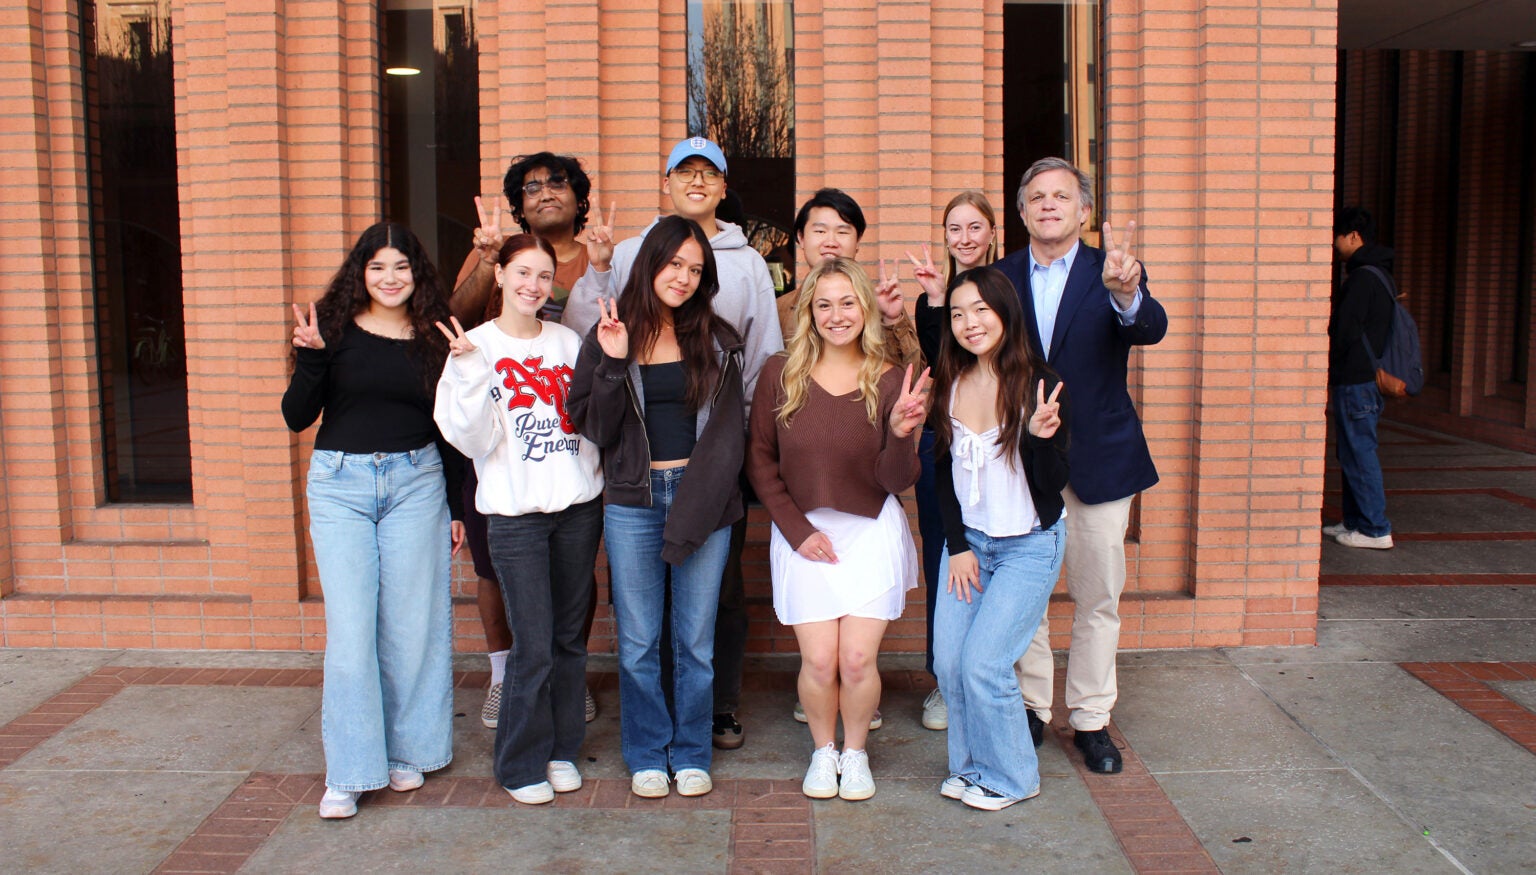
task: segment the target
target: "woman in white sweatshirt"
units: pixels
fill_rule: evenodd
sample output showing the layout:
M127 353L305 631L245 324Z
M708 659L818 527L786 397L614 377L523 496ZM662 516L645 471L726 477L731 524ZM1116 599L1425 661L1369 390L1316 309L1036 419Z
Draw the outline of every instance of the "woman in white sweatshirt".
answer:
M591 593L588 585L603 524L601 459L598 448L579 434L567 413L566 400L581 341L573 330L536 318L552 291L555 257L549 244L526 233L509 237L499 251L495 275L500 292L500 314L466 333L454 318L452 327L437 325L450 340L450 354L438 387L434 416L445 438L474 462L479 480L475 505L487 517L489 545L513 636L494 748L494 776L516 801L531 804L551 802L556 792L577 791L583 782L574 764L585 734L584 703L586 651L583 627Z

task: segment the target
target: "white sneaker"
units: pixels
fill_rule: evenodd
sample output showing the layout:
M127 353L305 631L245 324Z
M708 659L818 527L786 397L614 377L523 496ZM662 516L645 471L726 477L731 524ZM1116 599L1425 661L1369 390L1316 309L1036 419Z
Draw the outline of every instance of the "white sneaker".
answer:
M648 798L659 798L667 796L670 791L667 772L657 769L646 769L636 772L632 777L632 793L637 796Z
M1335 538L1339 535L1349 531L1351 531L1345 523L1341 522L1335 524L1324 526L1321 533L1326 537L1331 538Z
M548 781L545 781L517 788L508 788L507 791L513 799L520 803L532 805L545 804L552 802L555 798L555 791Z
M814 751L802 785L803 794L814 799L826 799L836 797L839 791L838 778L839 755L832 743Z
M397 792L405 792L420 788L424 783L424 777L422 773L414 770L398 769L389 769L389 788Z
M1357 531L1347 531L1336 536L1335 540L1340 544L1348 547L1385 550L1393 548L1394 544L1390 533L1382 536L1370 536Z
M972 786L966 779L958 775L951 775L942 782L940 791L942 797L959 800L965 791Z
M845 750L840 757L838 768L841 778L838 796L843 799L853 801L868 799L875 794L875 785L870 771L866 752L862 750Z
M321 818L328 819L343 819L353 817L357 812L357 800L361 794L358 792L338 790L327 788L319 804L318 813Z
M708 772L702 769L692 768L686 768L678 771L675 776L675 782L680 795L690 797L702 796L712 791L712 781Z
M928 694L923 703L923 710L921 722L924 727L931 730L946 730L948 725L948 712L947 705L940 689L936 688Z
M485 727L493 729L497 728L504 684L498 683L491 686L481 710L481 722Z
M548 781L554 792L560 793L571 792L581 789L583 785L583 779L576 766L568 761L552 761L547 764L547 773Z
M883 718L881 713L877 707L870 721L869 728L871 731L880 729L883 725ZM808 719L803 709L803 704L797 701L793 712L793 716L796 721L802 723L807 723ZM946 722L947 720L947 707L946 709Z

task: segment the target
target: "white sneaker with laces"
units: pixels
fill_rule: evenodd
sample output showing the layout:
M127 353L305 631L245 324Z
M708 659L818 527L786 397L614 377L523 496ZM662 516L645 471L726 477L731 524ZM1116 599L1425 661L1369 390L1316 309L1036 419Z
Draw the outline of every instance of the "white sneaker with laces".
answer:
M936 688L928 694L923 703L923 709L921 722L924 727L931 730L946 730L948 725L948 712L947 705L940 689Z
M648 798L659 798L667 796L670 792L669 781L666 772L658 769L645 769L635 773L632 777L632 793L637 796Z
M838 772L839 755L832 742L814 751L802 785L803 794L814 799L828 799L839 795Z
M1351 531L1344 522L1340 522L1335 524L1324 526L1321 533L1326 537L1331 538L1336 538L1337 536L1346 532Z
M712 791L712 781L708 772L702 769L694 768L686 768L678 771L675 776L675 782L680 795L690 797L702 796Z
M420 788L424 783L424 776L420 771L401 769L389 769L389 786L391 790L398 792L405 792Z
M568 761L552 761L547 764L547 773L548 781L555 792L560 793L572 792L581 789L583 782L582 776L575 765Z
M324 819L343 819L353 817L357 812L357 800L361 794L358 792L338 790L327 788L319 804L318 811L320 817Z
M838 768L841 778L838 796L844 800L856 801L868 799L875 794L875 786L869 766L867 754L864 750L845 750L840 757Z
M958 800L968 788L972 786L966 779L958 775L951 775L942 782L940 792L943 797Z
M1390 533L1380 536L1370 536L1358 531L1347 531L1335 537L1336 542L1348 547L1385 550L1395 547Z
M555 797L555 791L548 781L538 783L517 788L508 788L507 792L518 802L531 805L546 804L552 802Z

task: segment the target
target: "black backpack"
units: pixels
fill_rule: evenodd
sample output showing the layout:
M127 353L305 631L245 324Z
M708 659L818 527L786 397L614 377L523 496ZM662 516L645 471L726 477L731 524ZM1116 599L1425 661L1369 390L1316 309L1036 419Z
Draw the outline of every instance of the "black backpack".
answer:
M1394 310L1383 354L1378 358L1363 330L1361 340L1378 371L1377 384L1383 394L1397 397L1416 396L1422 391L1425 381L1419 334L1415 321L1401 302L1393 279L1386 271L1374 266L1366 266L1362 269L1372 273L1381 281L1392 298ZM1382 372L1396 380L1383 380Z

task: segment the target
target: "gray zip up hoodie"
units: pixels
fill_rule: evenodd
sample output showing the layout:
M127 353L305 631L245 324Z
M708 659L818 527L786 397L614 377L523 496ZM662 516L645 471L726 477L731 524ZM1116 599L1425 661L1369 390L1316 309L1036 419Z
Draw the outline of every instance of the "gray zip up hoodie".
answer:
M749 243L742 229L735 224L717 220L718 231L710 240L716 263L719 288L712 302L714 312L733 326L744 339L742 376L745 384L745 397L750 405L758 375L767 358L784 348L778 321L773 281L763 258ZM590 266L571 290L561 321L584 337L599 321L599 298L616 299L624 287L645 234L657 223L654 219L639 236L629 238L616 244L609 271L599 272Z

